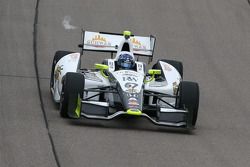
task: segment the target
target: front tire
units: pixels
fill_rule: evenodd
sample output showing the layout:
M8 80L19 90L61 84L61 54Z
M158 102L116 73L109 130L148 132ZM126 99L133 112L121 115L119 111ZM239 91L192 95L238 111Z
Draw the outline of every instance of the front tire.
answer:
M63 79L63 83L61 95L60 104L60 115L65 118L69 117L72 118L78 118L80 117L79 100L81 100L83 97L84 83L84 77L81 73L67 72Z
M198 84L194 82L182 81L179 86L178 92L179 96L176 101L177 107L177 108L184 109L188 110L188 118L187 116L188 122L188 126L190 126L194 127L196 123L198 114L199 102L199 86Z

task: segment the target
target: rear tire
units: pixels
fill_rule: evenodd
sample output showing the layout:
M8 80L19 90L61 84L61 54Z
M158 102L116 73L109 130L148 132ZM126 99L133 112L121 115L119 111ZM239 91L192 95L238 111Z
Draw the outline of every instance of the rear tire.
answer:
M80 73L68 72L63 79L63 83L61 95L60 104L60 115L65 118L69 117L72 118L79 118L79 115L77 115L76 110L76 109L78 106L78 101L79 95L82 100L83 96L84 84L85 84L84 80L84 76L81 74Z
M56 51L56 52L53 59L51 71L50 84L50 88L53 88L54 84L54 75L55 67L58 61L63 57L69 54L73 53L75 52L67 51Z
M188 126L190 126L190 125L194 127L196 123L197 119L199 104L199 86L198 84L194 82L183 81L181 82L180 83L178 91L179 97L178 99L177 97L177 103L176 101L177 107L178 108L183 109L187 109L188 111Z
M155 64L154 64L152 68L155 69L161 69L161 65L160 65L159 61L162 61L167 63L171 65L178 71L182 78L183 78L183 66L182 62L173 60L161 59Z

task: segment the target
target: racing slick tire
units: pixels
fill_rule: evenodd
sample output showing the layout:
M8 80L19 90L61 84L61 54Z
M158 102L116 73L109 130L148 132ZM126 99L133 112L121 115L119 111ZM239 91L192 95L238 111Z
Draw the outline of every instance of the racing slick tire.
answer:
M173 60L161 59L159 60L158 60L156 64L154 64L152 68L155 69L161 69L161 65L160 65L159 61L162 61L167 63L173 66L180 74L183 79L183 66L182 62Z
M73 53L75 52L67 51L56 51L56 52L53 59L51 71L50 84L50 88L53 88L54 84L54 75L55 67L58 61L63 57L69 54Z
M179 99L178 96L176 102L177 106L175 107L182 109L187 109L188 111L188 115L187 120L188 126L194 127L196 123L197 119L199 104L199 87L198 83L186 81L181 81L183 82L180 82L178 91Z
M60 115L65 118L79 118L80 116L80 108L77 107L81 107L79 105L79 97L81 100L83 96L84 84L85 84L84 75L80 74L81 73L67 72L63 79L63 83L61 95L60 104Z

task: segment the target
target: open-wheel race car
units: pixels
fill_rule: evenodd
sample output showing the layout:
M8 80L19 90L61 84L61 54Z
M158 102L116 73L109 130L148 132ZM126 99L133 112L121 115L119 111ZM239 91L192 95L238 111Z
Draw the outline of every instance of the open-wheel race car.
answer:
M199 102L199 87L197 83L193 82L183 81L183 66L181 62L172 60L162 59L157 61L152 68L146 71L145 63L139 61L139 56L144 56L148 58L148 62L152 61L156 38L152 35L148 37L138 36L132 35L130 31L125 31L121 34L98 32L82 31L82 42L79 46L82 52L58 51L56 52L53 60L51 72L50 88L53 98L56 103L60 103L60 116L70 118L79 118L83 117L93 119L111 120L121 115L131 115L137 117L145 117L155 124L165 126L192 129L196 124ZM81 59L85 52L83 51L99 51L112 53L110 59L104 59L102 63L96 64L93 69L81 69Z

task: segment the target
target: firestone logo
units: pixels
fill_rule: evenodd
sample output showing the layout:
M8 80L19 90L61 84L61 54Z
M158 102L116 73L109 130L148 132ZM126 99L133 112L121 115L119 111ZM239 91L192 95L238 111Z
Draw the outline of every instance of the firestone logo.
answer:
M95 35L92 39L87 41L87 44L92 45L96 47L106 47L111 46L111 43L107 41L105 37L103 37L100 35Z
M131 41L133 45L133 49L136 50L146 49L146 46L142 44L141 43L140 41L134 38L131 38L130 42Z

